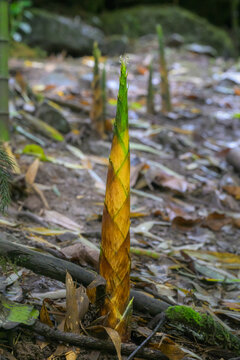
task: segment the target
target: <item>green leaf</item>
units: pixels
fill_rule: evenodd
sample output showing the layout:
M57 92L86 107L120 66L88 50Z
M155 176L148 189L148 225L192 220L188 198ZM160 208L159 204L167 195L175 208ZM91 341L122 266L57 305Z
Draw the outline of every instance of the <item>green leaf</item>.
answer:
M2 295L0 295L0 307L1 311L0 322L0 328L9 329L10 329L18 325L18 324L33 325L39 315L39 312L33 306L22 304L17 303L9 300Z
M32 155L37 157L41 160L44 161L48 161L48 159L44 152L43 148L41 146L34 144L29 144L28 146L27 144L23 150L24 155L25 154Z

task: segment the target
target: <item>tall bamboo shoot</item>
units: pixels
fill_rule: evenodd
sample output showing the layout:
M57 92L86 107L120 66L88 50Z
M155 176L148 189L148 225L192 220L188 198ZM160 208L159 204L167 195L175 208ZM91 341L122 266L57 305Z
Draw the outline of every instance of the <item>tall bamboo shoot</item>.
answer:
M107 181L102 223L102 238L100 258L100 273L106 280L106 297L102 311L102 315L107 315L108 326L118 331L123 341L128 338L128 333L129 323L131 316L131 302L129 302L130 286L130 236L129 232L130 224L130 164L129 143L128 122L127 75L125 62L122 61L117 107L114 129L114 133L109 161Z

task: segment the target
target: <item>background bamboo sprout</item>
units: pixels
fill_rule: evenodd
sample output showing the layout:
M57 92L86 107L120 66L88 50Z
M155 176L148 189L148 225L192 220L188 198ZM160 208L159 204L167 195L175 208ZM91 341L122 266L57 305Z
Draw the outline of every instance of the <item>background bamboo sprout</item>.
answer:
M153 73L153 69L152 60L149 66L149 73L148 84L147 101L147 111L149 114L153 114L155 113L154 104L154 92L152 80Z
M8 14L8 0L0 0L0 141L9 141L9 133L8 124L9 120L8 107L8 45L9 37Z
M106 66L104 62L104 66L102 71L101 82L102 99L103 105L103 113L102 118L103 116L103 122L105 122L106 118L106 104L107 100L106 85Z
M126 64L122 60L117 108L112 145L109 162L106 191L103 214L102 225L102 238L100 260L100 273L106 280L106 296L104 305L102 309L102 315L108 315L107 321L109 327L117 330L123 341L128 338L128 327L131 316L131 302L129 302L130 284L130 237L129 233L130 221L130 162L129 149L128 116L127 81Z
M94 73L92 85L93 93L93 100L91 112L90 116L94 127L95 129L102 138L104 134L103 108L103 102L101 85L100 80L99 63L99 59L101 55L101 53L96 42L94 42L93 50L94 64Z
M172 109L170 93L169 86L168 78L168 74L165 57L165 51L164 46L163 33L161 25L157 25L157 32L159 45L160 63L160 69L161 81L160 85L162 102L162 111L163 113L170 112Z

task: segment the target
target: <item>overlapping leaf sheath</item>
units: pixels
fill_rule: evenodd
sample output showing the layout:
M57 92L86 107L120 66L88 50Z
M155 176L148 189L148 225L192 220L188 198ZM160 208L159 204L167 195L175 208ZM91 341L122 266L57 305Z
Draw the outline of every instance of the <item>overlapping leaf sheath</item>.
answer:
M94 75L92 84L93 96L93 100L90 117L91 117L92 122L93 126L100 136L103 137L104 133L103 109L103 104L102 91L100 82L99 63L99 58L101 54L97 44L95 41L93 49L94 63Z
M106 296L104 305L102 309L102 315L108 314L108 326L118 331L123 341L128 337L127 329L130 316L131 306L129 302L130 280L130 238L129 234L130 220L130 169L129 146L128 121L127 82L126 64L122 61L117 108L112 145L109 162L106 191L102 223L102 238L100 260L100 273L106 280Z
M8 50L9 52L8 45L9 36L8 17L8 7L9 5L7 0L0 0L0 141L9 141L9 134L8 123L9 119L8 108Z
M168 73L165 58L165 54L163 37L163 33L161 25L157 25L157 32L159 45L160 61L160 69L161 81L160 86L162 102L162 111L163 113L170 112L172 109L170 93L169 86L168 77Z

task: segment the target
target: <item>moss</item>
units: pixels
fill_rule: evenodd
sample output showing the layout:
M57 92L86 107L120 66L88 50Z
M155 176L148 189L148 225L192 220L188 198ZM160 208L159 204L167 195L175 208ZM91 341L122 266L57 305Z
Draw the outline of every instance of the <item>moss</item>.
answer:
M122 34L133 38L151 33L155 34L155 28L158 23L162 25L164 33L167 35L174 33L179 33L184 36L186 42L197 42L213 46L218 52L220 54L233 55L233 45L231 40L227 33L217 27L212 25L206 20L194 14L187 10L174 6L137 6L131 8L118 10L110 12L106 12L101 15L102 29L107 34Z
M187 334L191 337L200 342L213 346L218 346L224 349L232 351L238 355L240 355L240 339L236 336L227 331L220 323L215 321L210 315L205 314L201 314L197 312L191 308L186 306L173 306L166 309L166 314L168 321L170 325Z
M194 322L198 325L201 325L202 317L199 313L195 311L191 308L186 306L173 306L168 308L166 314L170 320L171 319L173 321L181 321L183 318L186 323L190 323Z

